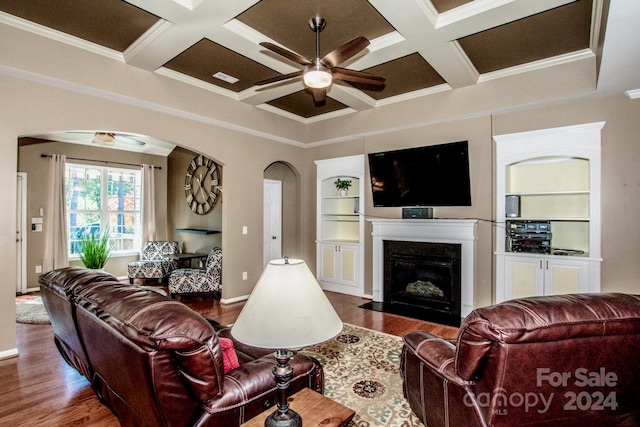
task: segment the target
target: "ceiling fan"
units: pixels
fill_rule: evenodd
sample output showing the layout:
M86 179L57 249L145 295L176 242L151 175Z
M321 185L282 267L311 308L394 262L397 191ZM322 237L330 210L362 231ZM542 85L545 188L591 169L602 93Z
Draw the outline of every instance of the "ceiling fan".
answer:
M316 35L316 56L312 61L288 50L268 42L262 42L260 45L296 63L305 66L304 70L299 71L259 81L255 85L265 85L301 76L306 86L311 89L315 105L326 102L327 88L331 85L333 78L349 82L364 84L376 87L384 86L385 78L368 73L336 66L354 56L368 46L370 42L363 36L359 36L347 42L335 49L324 57L320 59L320 33L326 26L326 21L322 18L316 17L309 20L309 25Z
M72 131L68 133L85 134L87 138L91 138L92 144L107 146L112 146L116 144L116 142L126 144L141 146L147 145L146 143L135 138L134 134L119 133L107 131L98 131L94 132L90 131Z

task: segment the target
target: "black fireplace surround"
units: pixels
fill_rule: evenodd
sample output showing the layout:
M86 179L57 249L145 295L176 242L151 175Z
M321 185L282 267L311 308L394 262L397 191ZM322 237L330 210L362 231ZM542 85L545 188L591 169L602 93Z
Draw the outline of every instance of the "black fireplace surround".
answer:
M384 241L383 310L389 312L459 327L461 319L461 244L399 241Z

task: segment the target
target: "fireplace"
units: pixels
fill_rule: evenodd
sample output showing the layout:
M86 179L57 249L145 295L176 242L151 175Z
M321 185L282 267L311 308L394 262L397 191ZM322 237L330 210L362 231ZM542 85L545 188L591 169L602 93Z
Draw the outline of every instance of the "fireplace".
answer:
M375 219L370 221L373 226L373 266L372 305L381 309L390 308L398 309L398 314L444 323L456 325L473 310L475 226L478 220L456 219ZM394 274L393 269L397 271L401 279L390 279ZM389 252L398 252L394 257L387 256ZM427 304L431 306L427 311L421 307Z
M461 290L461 245L457 244L424 242L392 241L384 241L384 282L383 287L385 304L390 306L389 311L405 312L430 320L434 320L449 324L459 324L461 315L461 306L460 302Z

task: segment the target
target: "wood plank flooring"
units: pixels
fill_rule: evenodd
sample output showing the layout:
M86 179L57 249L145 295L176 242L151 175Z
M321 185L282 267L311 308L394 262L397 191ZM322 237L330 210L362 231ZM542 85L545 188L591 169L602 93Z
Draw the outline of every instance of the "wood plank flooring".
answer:
M51 325L33 325L17 324L17 342L19 357L0 361L0 426L22 427L43 426L90 426L95 427L118 426L118 419L98 399L85 378L66 364L55 347ZM359 308L358 306L370 300L329 292L327 295L343 322L399 336L413 330L421 330L447 338L456 337L456 328ZM245 303L223 304L200 298L183 298L182 301L204 316L225 324L233 324Z

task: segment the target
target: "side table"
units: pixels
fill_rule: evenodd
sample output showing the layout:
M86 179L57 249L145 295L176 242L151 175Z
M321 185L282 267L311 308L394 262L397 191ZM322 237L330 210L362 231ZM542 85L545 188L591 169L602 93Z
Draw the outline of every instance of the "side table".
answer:
M300 416L304 427L343 427L347 425L355 415L355 411L347 407L308 388L306 388L289 397L289 402L290 408L297 412ZM262 413L241 425L241 427L264 427L264 422L267 417L277 409L276 404Z
M201 259L206 258L210 254L204 253L188 253L184 253L174 254L168 256L168 258L177 262L179 268L190 268L191 266L192 260L197 259Z

